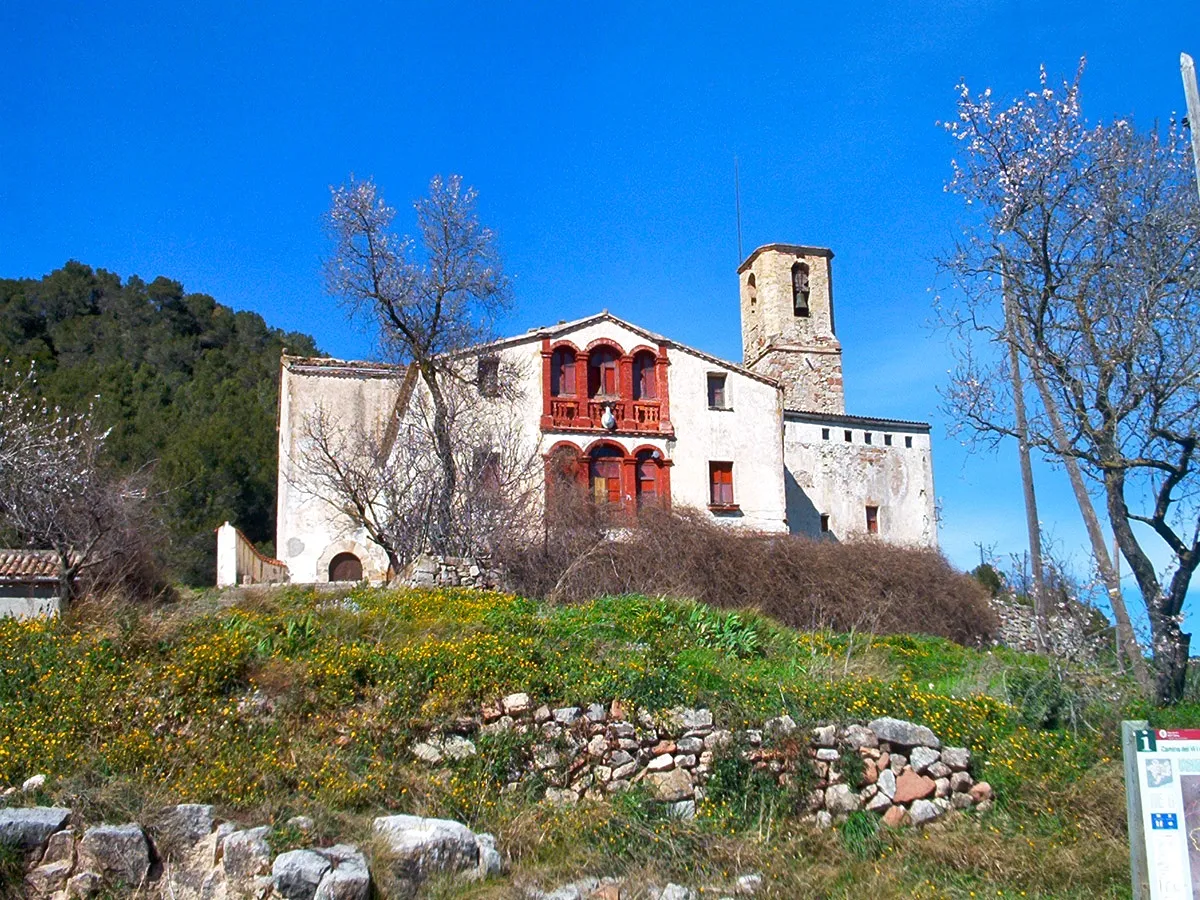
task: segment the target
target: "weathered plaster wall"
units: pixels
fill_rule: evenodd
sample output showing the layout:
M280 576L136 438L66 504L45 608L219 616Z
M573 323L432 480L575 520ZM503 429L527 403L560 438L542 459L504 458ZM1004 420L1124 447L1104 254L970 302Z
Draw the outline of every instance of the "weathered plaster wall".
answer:
M0 618L13 617L21 619L58 616L59 611L59 603L55 586L44 584L0 584Z
M280 398L279 462L276 554L287 565L292 583L327 582L329 562L337 552L352 552L362 561L364 577L374 581L383 580L389 565L385 554L334 508L305 487L297 461L298 456L306 452L305 421L320 409L328 410L347 422L369 426L382 424L394 408L403 372L394 369L388 377L365 377L340 375L335 371L297 372L285 360L281 379Z
M840 540L867 534L866 505L878 507L879 537L891 543L937 547L937 531L930 440L927 428L894 423L865 425L836 417L798 417L791 413L785 417L784 438L789 529L794 533L821 535L820 514L829 514L829 538ZM886 435L891 435L892 446L885 445ZM905 447L905 438L911 438L912 448ZM868 432L872 443L865 443ZM830 437L822 437L827 428Z

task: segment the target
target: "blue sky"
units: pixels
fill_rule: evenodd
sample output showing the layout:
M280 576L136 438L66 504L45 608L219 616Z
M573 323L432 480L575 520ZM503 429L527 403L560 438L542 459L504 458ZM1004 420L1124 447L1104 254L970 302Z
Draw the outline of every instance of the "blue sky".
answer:
M1023 526L1014 453L970 455L949 434L936 392L949 364L943 337L929 330L935 255L955 238L962 219L961 201L943 192L954 147L935 122L953 115L957 80L1009 97L1035 85L1039 63L1068 76L1085 53L1084 111L1092 118L1131 115L1145 126L1183 108L1178 59L1181 49L1200 56L1200 3L964 2L721 5L466 3L67 3L8 0L0 10L0 277L39 276L73 258L126 275L166 275L235 307L258 310L272 325L312 333L326 352L355 358L370 353L371 337L347 322L323 291L319 265L327 247L321 224L330 188L351 174L374 177L404 218L434 173L459 173L479 189L481 217L499 232L517 297L510 332L605 309L732 360L740 357L732 158L740 159L744 249L779 240L834 248L837 321L844 348L848 411L932 421L944 549L960 567L978 560L978 543L1002 553L1021 550ZM1041 470L1042 517L1063 551L1085 564L1083 532L1061 476Z

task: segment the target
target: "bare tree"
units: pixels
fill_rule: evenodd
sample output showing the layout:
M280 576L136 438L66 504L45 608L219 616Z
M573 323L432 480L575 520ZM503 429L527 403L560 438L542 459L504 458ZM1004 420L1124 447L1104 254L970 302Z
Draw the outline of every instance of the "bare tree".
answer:
M364 317L377 327L383 351L392 361L415 364L429 400L431 436L440 474L430 500L428 540L434 549L445 552L453 541L454 503L461 471L452 430L452 405L446 394L450 382L478 383L478 373L469 368L475 357L462 351L490 340L495 319L510 307L509 285L501 264L493 232L481 225L475 212L476 191L463 187L460 176L438 177L431 181L428 196L415 204L420 244L392 231L396 211L385 203L372 180L354 181L333 190L327 226L335 248L327 265L328 287L355 316Z
M25 547L53 550L58 562L58 596L65 605L77 596L80 577L87 572L94 580L116 581L128 577L146 558L146 544L140 532L146 484L136 476L118 479L108 473L100 460L106 434L99 431L88 414L69 415L39 398L34 369L18 375L5 362L6 370L0 381L0 525Z
M993 106L989 91L975 97L962 85L958 117L948 127L964 148L950 186L971 204L977 216L947 264L962 302L944 311L961 338L961 359L946 397L966 427L991 438L1015 434L1007 368L1010 349L1029 367L1039 402L1028 418L1028 442L1067 470L1117 619L1123 645L1135 668L1144 667L1091 494L1099 493L1122 555L1128 560L1149 616L1159 702L1172 703L1182 694L1190 636L1182 631L1182 605L1200 557L1200 511L1195 459L1200 433L1200 326L1195 315L1200 294L1200 209L1181 128L1140 132L1126 119L1093 126L1083 120L1079 102L1079 76L1059 89L1050 88L1043 70L1041 87L1003 109ZM1151 556L1162 552L1171 559L1165 578L1159 576ZM1011 301L1004 316L1001 284Z
M490 555L501 542L511 538L528 539L527 524L535 521L542 463L535 441L528 441L516 408L521 397L513 390L482 399L474 385L449 380L440 394L441 416L428 393L419 390L408 405L392 413L398 418L374 425L348 420L323 407L305 419L301 438L303 445L293 479L298 488L336 508L349 528L359 528L386 553L392 572L399 572L425 549L458 556ZM437 519L438 506L446 490L446 470L441 461L437 429L443 427L449 439L456 477L446 518ZM520 381L515 375L505 379L511 384Z

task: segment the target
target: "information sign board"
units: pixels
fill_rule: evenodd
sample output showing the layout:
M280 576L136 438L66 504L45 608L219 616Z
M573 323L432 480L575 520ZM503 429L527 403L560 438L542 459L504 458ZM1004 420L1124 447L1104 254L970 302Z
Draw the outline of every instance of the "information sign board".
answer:
M1200 900L1200 730L1150 729L1143 723L1126 723L1137 726L1129 729L1126 742L1126 786L1130 801L1130 818L1135 895L1153 900Z

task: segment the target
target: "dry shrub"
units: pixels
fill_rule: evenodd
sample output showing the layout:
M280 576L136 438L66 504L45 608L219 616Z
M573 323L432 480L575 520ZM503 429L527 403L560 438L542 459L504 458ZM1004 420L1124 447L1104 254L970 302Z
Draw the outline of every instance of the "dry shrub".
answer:
M764 534L725 527L692 510L643 509L634 523L614 521L576 492L561 492L551 499L544 539L539 546L511 548L502 557L513 589L528 596L575 602L607 594L634 593L692 598L715 607L758 610L799 629L869 630L879 633L922 633L942 636L963 644L978 644L992 639L998 623L978 582L954 570L938 551L894 546L870 538L842 543L783 534Z

